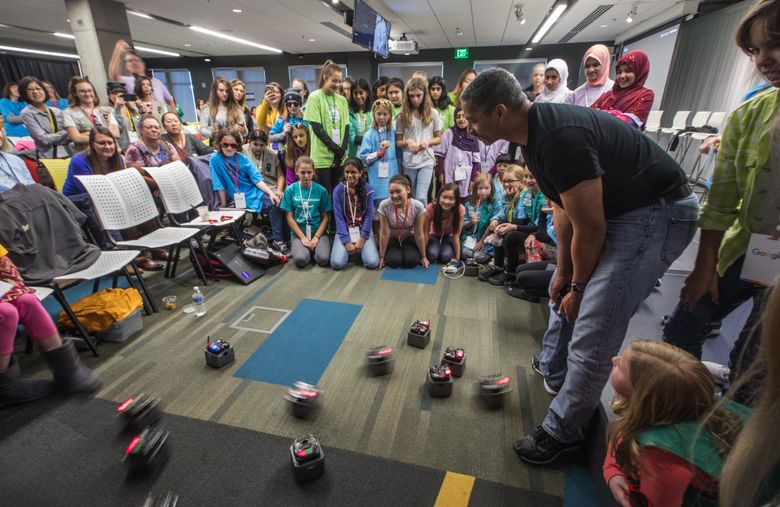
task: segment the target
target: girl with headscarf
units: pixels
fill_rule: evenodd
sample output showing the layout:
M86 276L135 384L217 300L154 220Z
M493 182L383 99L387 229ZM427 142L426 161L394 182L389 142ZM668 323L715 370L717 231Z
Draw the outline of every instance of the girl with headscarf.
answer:
M569 72L568 67L565 61L561 59L554 59L547 63L545 70L545 86L541 94L538 95L534 101L536 103L564 103L568 97L572 92L567 86Z
M443 134L440 144L435 147L434 152L436 159L436 173L440 185L451 183L457 184L459 188L459 195L464 202L469 195L471 184L480 172L480 144L478 138L468 131L469 123L459 105L454 111L455 125Z
M603 110L636 127L643 131L654 100L654 92L644 87L649 74L650 67L649 60L646 53L640 50L627 52L618 62L616 69L616 81L611 91L602 95L591 107L597 109Z
M611 56L609 50L605 45L597 44L588 49L583 58L583 66L586 78L586 82L574 90L574 92L567 98L566 103L580 106L589 107L606 92L612 89L614 81L609 78Z

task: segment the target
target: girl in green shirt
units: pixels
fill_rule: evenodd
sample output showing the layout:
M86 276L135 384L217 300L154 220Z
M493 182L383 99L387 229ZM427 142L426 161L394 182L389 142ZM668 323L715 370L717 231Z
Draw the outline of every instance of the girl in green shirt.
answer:
M455 108L448 94L445 80L439 76L434 76L430 78L428 83L430 96L434 107L439 113L442 123L442 132L445 132L455 125L454 114Z

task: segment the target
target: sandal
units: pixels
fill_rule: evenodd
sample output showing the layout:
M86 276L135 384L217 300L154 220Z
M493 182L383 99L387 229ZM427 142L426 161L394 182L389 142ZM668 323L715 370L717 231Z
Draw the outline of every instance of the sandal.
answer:
M165 269L161 265L156 262L148 257L144 256L137 258L137 265L142 269L146 271L159 271Z

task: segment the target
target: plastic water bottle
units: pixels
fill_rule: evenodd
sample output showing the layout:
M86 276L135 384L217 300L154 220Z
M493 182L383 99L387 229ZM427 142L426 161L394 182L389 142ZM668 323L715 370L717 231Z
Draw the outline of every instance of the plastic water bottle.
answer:
M195 312L196 316L200 317L206 314L205 297L198 286L196 286L192 289L194 290L192 297L193 304L195 308Z

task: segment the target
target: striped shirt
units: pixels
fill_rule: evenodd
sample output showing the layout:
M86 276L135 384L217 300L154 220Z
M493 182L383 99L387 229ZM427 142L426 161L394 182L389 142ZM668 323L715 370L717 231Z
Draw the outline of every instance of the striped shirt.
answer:
M723 133L713 174L711 187L699 218L699 227L708 230L726 231L719 249L717 271L722 276L728 268L745 253L752 232L768 232L751 230L751 210L763 209L767 193L766 185L766 172L780 168L768 167L775 124L775 117L780 89L771 88L739 106L728 118L728 124Z

